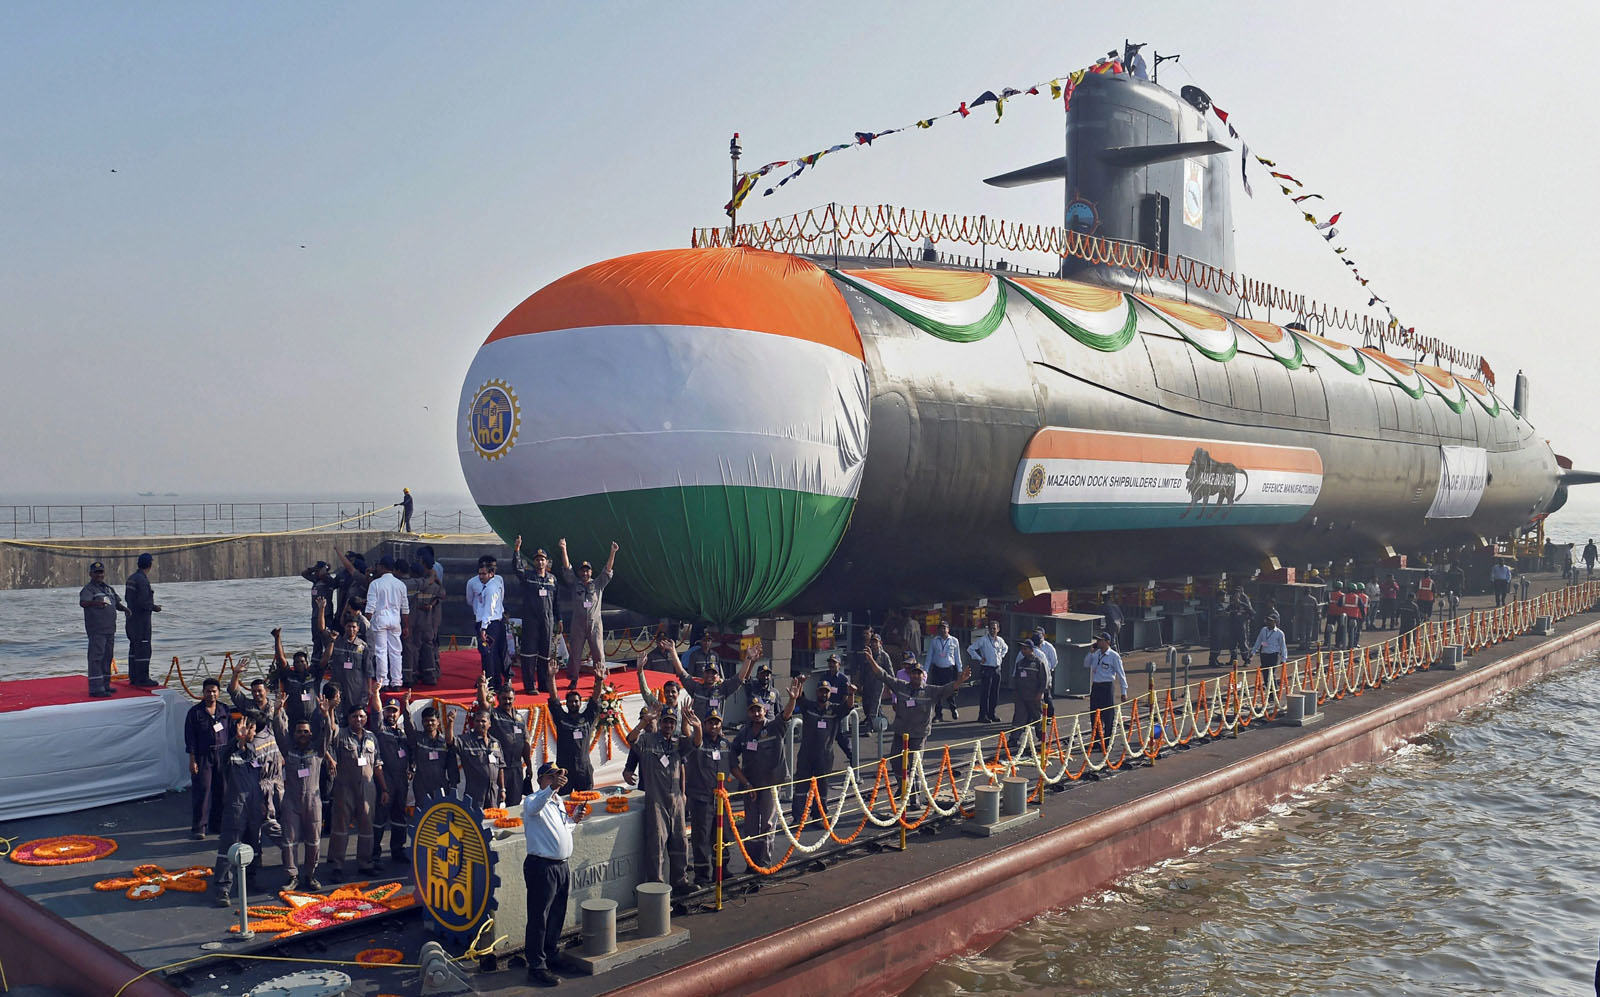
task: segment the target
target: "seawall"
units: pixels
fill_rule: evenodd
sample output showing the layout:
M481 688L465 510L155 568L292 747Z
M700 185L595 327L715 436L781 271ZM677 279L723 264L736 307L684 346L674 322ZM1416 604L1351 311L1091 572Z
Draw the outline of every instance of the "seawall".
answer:
M1347 767L1376 760L1423 731L1600 648L1600 622L1587 614L1570 619L1571 630L1524 648L1501 647L1489 662L1460 674L1428 672L1427 685L1390 696L1396 685L1366 695L1373 698L1323 728L1275 730L1272 745L1220 767L1208 767L1194 751L1167 763L1188 776L1056 828L844 906L659 973L615 992L653 995L839 993L898 993L935 963L957 953L982 949L1035 915L1078 902L1124 876L1215 840L1222 828L1254 819L1274 802Z
M475 557L483 551L510 553L496 537L453 537L443 540L418 540L415 536L379 530L327 530L301 533L258 534L239 537L169 536L68 539L49 541L0 541L0 590L78 586L87 582L87 564L98 559L106 565L108 582L117 587L135 570L138 554L147 550L158 559L151 579L155 583L203 581L294 576L320 559L337 567L339 554L352 549L372 559L386 551L413 548L423 542L432 543L439 556Z

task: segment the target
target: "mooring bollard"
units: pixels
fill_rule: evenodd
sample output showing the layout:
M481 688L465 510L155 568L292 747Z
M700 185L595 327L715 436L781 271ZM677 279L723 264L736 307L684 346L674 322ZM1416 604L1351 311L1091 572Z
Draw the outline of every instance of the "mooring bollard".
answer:
M976 820L980 825L991 826L998 822L1000 816L1001 790L999 786L978 786L975 791L975 798Z
M1302 691L1301 695L1303 702L1302 712L1304 716L1308 717L1317 715L1318 707L1317 693L1314 691Z
M1443 670L1458 670L1463 659L1463 647L1458 644L1448 644L1442 648L1438 663L1438 667Z
M616 918L617 904L614 900L596 899L583 901L580 906L584 956L595 957L607 955L616 950Z
M1026 812L1028 788L1029 784L1028 780L1013 776L1001 780L1001 812L1003 816L1015 816Z
M668 884L653 882L636 885L636 893L638 908L638 931L641 938L661 937L671 932L671 919L670 910L671 888Z
M1303 721L1305 717L1305 702L1302 695L1295 693L1287 696L1287 712L1286 719L1291 723L1297 723Z

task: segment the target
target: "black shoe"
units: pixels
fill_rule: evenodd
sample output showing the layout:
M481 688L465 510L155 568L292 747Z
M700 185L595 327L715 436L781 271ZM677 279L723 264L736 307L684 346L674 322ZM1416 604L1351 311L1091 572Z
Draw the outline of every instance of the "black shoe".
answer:
M216 907L223 908L230 907L232 904L231 897L226 894L219 894L215 896L213 903Z
M369 877L377 877L379 873L375 865L360 866L357 871L361 875Z
M323 884L313 875L309 876L302 876L300 879L300 887L301 891L306 892L320 893L323 889Z
M553 988L560 985L560 978L546 969L530 969L527 974L528 983L535 986L546 988Z
M203 840L205 836L202 830L197 827L192 827L188 837L192 840Z

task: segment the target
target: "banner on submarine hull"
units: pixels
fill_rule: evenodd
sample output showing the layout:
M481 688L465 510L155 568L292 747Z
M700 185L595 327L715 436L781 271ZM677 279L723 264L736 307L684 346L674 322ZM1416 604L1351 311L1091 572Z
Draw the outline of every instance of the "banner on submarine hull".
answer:
M1315 449L1217 440L1045 427L1033 435L1019 463L1011 501L1014 528L1025 533L1042 533L1295 523L1315 504L1322 487L1322 461Z

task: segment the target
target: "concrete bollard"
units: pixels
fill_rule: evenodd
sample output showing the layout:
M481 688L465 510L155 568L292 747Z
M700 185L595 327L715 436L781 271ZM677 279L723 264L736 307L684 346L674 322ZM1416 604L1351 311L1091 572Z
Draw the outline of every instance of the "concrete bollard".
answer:
M997 786L978 786L975 791L975 798L976 820L980 825L991 826L998 822L1000 815L1001 789Z
M616 918L617 904L614 900L594 899L581 902L581 925L584 955L591 957L605 956L616 950Z
M1437 665L1441 670L1458 670L1463 659L1463 649L1461 645L1455 644L1447 644L1442 648Z
M1318 711L1317 693L1314 691L1305 691L1300 694L1303 701L1303 715L1308 717L1317 715Z
M670 911L671 889L669 885L657 882L636 885L636 893L638 908L638 933L641 938L663 937L671 932L671 916Z
M1001 816L1016 816L1026 812L1029 781L1018 777L1009 777L1001 780Z
M1541 615L1536 618L1532 631L1533 635L1544 636L1550 636L1553 632L1553 617L1548 615Z
M1287 712L1286 719L1292 723L1303 721L1305 716L1304 698L1298 694L1292 694L1287 697Z

